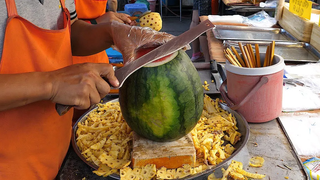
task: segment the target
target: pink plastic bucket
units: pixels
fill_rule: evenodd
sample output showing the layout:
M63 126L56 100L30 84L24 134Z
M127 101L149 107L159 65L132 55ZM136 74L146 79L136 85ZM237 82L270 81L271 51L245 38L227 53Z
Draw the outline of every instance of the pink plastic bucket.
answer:
M246 68L234 66L227 61L225 67L226 68L227 80L221 85L220 90L222 96L230 108L240 113L248 122L257 123L267 122L274 119L280 115L282 108L283 77L283 71L285 66L283 57L274 54L273 63L271 66L256 68ZM261 64L263 64L265 53L261 53L260 56L261 60Z

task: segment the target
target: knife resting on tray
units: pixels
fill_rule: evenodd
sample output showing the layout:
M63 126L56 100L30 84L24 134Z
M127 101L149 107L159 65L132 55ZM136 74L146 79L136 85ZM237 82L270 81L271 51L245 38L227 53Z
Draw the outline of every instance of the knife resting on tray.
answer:
M214 81L216 88L216 89L219 93L220 89L219 91L221 84L221 79L219 71L218 73L218 68L216 60L210 60L210 68L212 76L212 80Z

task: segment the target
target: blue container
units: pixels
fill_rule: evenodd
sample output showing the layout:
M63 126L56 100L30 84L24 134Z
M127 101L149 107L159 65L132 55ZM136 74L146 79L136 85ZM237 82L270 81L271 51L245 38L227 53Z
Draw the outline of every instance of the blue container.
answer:
M107 53L109 59L109 63L123 63L123 57L121 53L111 48L107 48L109 49L106 49L106 53Z
M119 13L128 14L129 16L129 13L125 11L117 11L117 13Z
M129 15L133 16L133 15L137 13L140 14L144 13L144 12L148 11L148 8L146 4L142 3L136 3L134 4L126 4L124 10L125 8L125 11L129 13Z

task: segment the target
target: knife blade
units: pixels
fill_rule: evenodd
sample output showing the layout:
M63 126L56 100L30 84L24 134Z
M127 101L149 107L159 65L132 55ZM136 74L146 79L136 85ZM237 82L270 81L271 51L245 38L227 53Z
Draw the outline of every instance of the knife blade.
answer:
M216 88L216 89L219 93L220 89L219 91L221 84L221 79L220 74L219 74L216 60L210 60L210 66L212 77L214 81Z
M123 85L124 81L133 73L142 67L156 60L166 56L186 46L193 41L203 33L210 29L214 27L210 20L207 20L202 22L195 27L187 31L176 37L164 44L156 48L148 53L129 63L120 68L115 70L115 75L117 78L119 82L119 88ZM59 104L56 104L55 109L56 107L56 110L60 116L66 113L72 106Z
M157 48L142 56L136 60L129 63L123 67L118 70L115 71L115 74L119 81L119 88L123 85L124 81L133 73L140 68L156 60L166 56L186 46L191 42L201 35L201 34L214 27L214 25L208 20L206 20L201 23L195 27L185 32L177 37L176 37L163 45Z

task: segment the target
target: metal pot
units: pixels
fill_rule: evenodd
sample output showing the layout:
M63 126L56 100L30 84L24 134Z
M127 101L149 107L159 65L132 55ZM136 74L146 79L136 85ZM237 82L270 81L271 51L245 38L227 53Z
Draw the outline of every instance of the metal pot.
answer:
M221 108L225 110L234 115L237 121L237 125L238 129L242 136L241 137L240 141L236 143L235 147L236 149L233 154L224 161L210 169L208 169L200 173L183 178L185 180L203 179L207 179L208 176L216 170L220 170L226 163L232 160L244 147L248 141L249 137L249 126L247 122L242 115L239 114L231 109L226 105L222 103L220 104ZM99 107L96 107L90 110L89 110L83 115L78 119L73 128L72 139L72 144L73 148L76 153L86 164L95 169L99 169L96 165L89 162L83 157L76 143L76 132L78 127L77 126L78 123L84 121L89 113L98 108ZM120 176L117 174L113 174L108 177L110 177L116 179L120 179ZM116 102L119 100L117 99L113 99L115 100L110 100L105 102L105 103L110 102Z

